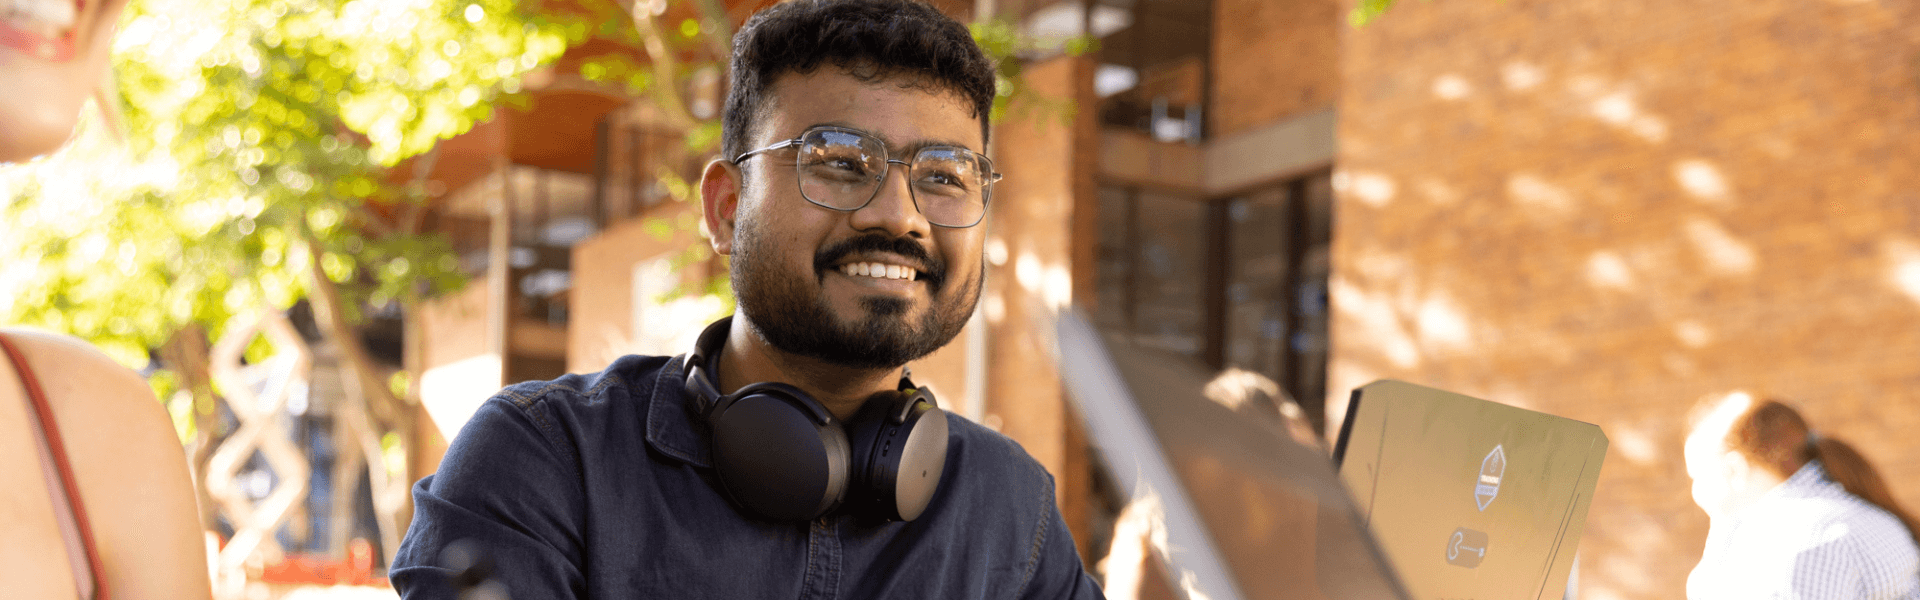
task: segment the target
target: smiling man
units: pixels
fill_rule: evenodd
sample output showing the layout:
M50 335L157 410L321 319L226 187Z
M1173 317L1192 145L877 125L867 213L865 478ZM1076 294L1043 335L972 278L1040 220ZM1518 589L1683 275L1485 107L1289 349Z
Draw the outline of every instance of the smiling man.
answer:
M924 4L897 0L802 0L774 6L753 17L736 37L721 159L706 166L700 189L714 249L730 257L739 313L710 325L687 355L623 357L600 373L515 385L486 402L454 441L437 474L415 486L416 517L390 573L405 598L449 598L482 589L516 598L1099 598L1055 504L1052 478L1012 440L943 411L930 391L913 383L903 366L951 342L971 314L982 289L984 225L998 175L985 154L994 70L963 26Z

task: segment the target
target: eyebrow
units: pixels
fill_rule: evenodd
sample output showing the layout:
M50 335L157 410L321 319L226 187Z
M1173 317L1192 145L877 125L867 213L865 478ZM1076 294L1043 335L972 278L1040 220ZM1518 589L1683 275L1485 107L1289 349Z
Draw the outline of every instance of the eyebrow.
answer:
M961 148L977 153L981 152L962 142L942 139L923 139L912 142L904 146L897 146L892 141L882 134L839 121L830 121L811 124L804 131L825 126L856 131L878 139L887 146L890 155L897 154L904 156L910 155L923 148L937 146L945 146Z

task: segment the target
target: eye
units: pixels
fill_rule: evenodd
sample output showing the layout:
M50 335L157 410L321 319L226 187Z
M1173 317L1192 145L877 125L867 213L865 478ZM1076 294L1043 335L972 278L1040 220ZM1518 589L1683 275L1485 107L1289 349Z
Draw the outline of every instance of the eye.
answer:
M801 166L810 175L825 179L851 183L872 177L872 170L859 154L846 153L822 152L807 155Z

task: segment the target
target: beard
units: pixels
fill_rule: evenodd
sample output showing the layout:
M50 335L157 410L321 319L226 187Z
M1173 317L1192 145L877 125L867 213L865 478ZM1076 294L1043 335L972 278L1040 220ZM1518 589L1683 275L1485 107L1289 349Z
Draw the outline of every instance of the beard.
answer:
M812 273L795 273L782 269L760 243L773 237L760 233L758 223L743 220L736 231L735 246L729 269L739 311L747 316L759 337L778 350L848 368L875 370L896 368L945 346L961 331L973 312L984 278L984 263L978 275L951 281L945 262L929 254L917 241L874 234L851 238L821 250L815 256ZM915 260L925 267L918 278L927 285L931 306L917 319L908 315L909 303L904 299L872 295L858 299L859 316L849 321L838 317L823 293L824 279L840 259L856 252L891 252Z

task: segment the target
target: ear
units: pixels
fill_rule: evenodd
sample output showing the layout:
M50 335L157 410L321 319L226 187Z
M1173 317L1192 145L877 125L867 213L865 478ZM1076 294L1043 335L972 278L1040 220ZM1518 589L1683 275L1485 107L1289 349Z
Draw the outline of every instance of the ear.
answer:
M701 176L700 185L704 224L716 254L730 255L735 230L736 218L740 197L742 174L738 166L729 161L717 159L708 163Z

